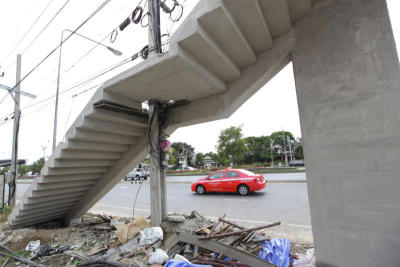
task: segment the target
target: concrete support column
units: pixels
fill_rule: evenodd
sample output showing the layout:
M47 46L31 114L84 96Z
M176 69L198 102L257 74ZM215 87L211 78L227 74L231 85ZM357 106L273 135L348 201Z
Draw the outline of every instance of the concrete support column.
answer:
M317 266L399 266L400 260L400 80L399 62L386 4L383 0L335 0L323 2L331 4L317 8L309 17L298 22L295 26L297 37L297 47L292 53L306 165L313 234L316 248Z
M165 169L162 162L164 154L160 148L160 142L162 139L162 125L160 115L162 111L161 104L159 101L153 100L149 100L149 125L150 129L148 149L150 156L150 185L151 217L151 226L160 226L161 222L166 220L167 215L166 196Z

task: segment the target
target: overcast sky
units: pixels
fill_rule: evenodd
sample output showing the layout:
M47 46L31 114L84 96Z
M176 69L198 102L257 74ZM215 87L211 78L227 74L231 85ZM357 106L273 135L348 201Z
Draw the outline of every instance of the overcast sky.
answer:
M22 53L22 76L26 74L60 42L62 30L67 29L73 30L95 10L104 0L79 1L75 0L0 0L0 7L0 73L4 71L6 75L0 79L0 84L4 84L12 87L15 83L15 67L16 53ZM282 129L290 131L297 137L301 135L292 67L291 63L252 97L228 119L206 123L179 129L171 136L170 141L184 141L194 146L197 152L207 152L215 149L215 145L220 131L230 126L242 126L244 135L249 136L267 135ZM126 0L113 0L78 31L78 32L99 41L104 39L104 43L123 52L118 58L102 47L97 48L80 60L94 45L78 36L72 36L63 46L62 62L61 91L67 90L77 82L130 56L147 44L147 30L137 25L129 25L124 31L119 33L115 42L111 44L107 35L121 23L140 1ZM21 96L22 114L20 132L19 157L34 161L44 154L42 148L46 148L46 156L50 155L52 143L54 112L54 97L56 86L58 59L58 50L38 68L22 83L21 89L38 96L35 100ZM140 60L125 65L92 82L65 92L60 97L58 132L58 142L62 141L65 132L95 91L92 87L108 79L118 73L137 64ZM1 125L3 119L13 112L13 100L8 96L4 102L0 104L0 158L10 158L12 137L12 121ZM400 43L400 5L397 0L387 0L396 40ZM172 25L165 15L162 19L163 33L174 31L179 24ZM186 0L184 17L188 14L198 0ZM67 3L50 25L39 35L41 31L56 13L66 3ZM5 95L6 91L0 91L0 102Z

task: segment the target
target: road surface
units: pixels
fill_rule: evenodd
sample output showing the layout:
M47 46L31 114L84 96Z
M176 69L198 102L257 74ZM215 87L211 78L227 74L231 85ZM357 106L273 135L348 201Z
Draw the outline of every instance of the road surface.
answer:
M196 210L205 216L213 218L221 216L226 213L228 218L247 224L256 224L268 222L280 221L284 224L309 227L311 224L310 219L308 199L306 183L269 183L264 190L244 197L233 193L213 193L205 195L198 195L190 191L190 184L174 183L167 183L168 205L168 211L189 214L192 210ZM122 216L132 216L132 210L134 199L140 184L134 184L127 183L117 185L90 210L93 212L103 212L107 214ZM142 214L147 215L150 213L150 204L149 183L143 183L137 199L135 210L136 215ZM17 184L17 198L20 198L28 188L30 184Z

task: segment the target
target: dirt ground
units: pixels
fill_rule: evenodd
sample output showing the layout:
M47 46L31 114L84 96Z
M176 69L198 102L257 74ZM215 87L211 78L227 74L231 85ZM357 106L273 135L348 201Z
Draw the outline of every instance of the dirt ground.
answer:
M118 249L122 244L117 236L115 229L109 222L93 214L86 214L83 219L82 223L68 227L63 226L60 222L53 222L34 227L11 230L6 222L0 223L0 244L5 246L23 256L28 258L29 254L25 249L29 242L39 240L42 245L49 245L54 248L58 246L74 246L73 248L62 253L36 258L35 261L48 266L74 266L87 260L91 257L97 257L104 254L108 254L112 255L113 251ZM212 224L213 222L201 216L186 216L183 222L168 223L162 226L164 233L164 240L176 231L191 233L200 227ZM134 266L151 266L146 264L147 262L148 251L141 251L142 255L138 255L133 258L116 257L114 260ZM305 254L313 246L309 244L291 243L291 254ZM0 256L0 266L25 266L14 261ZM113 218L125 223L131 222L126 218Z

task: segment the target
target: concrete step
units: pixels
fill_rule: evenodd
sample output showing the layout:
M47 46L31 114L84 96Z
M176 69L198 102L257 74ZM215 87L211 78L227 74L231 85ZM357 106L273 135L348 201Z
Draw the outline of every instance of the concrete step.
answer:
M81 197L85 194L85 190L82 191L66 192L53 195L45 196L41 195L31 196L27 197L27 201L22 204L26 205L42 203L51 203L55 201L66 199L72 199L77 197Z
M38 192L43 191L47 191L57 189L68 188L79 187L83 186L92 185L96 183L96 181L94 180L84 180L82 181L73 181L61 183L38 183L34 184L32 189Z
M28 204L23 204L21 208L21 210L29 210L34 209L51 207L55 205L63 204L68 203L73 203L79 200L81 196L80 195L78 196L72 197L59 199L53 200L49 202L43 202Z
M59 175L88 174L100 173L104 173L108 171L108 168L104 167L72 167L68 168L47 168L45 171L44 169L42 175L48 176L49 175Z
M116 160L100 159L79 159L81 160L71 159L70 159L61 158L53 160L50 164L50 168L62 168L83 167L106 167L114 165L115 161Z
M19 215L22 217L30 215L34 215L47 213L51 213L60 211L64 210L68 210L72 209L73 206L76 205L77 201L73 201L75 202L69 202L60 204L58 203L54 203L53 205L45 207L31 208L31 207L28 209L21 209L21 211Z
M128 146L116 144L104 143L93 142L87 141L67 140L67 141L62 148L62 151L94 151L107 152L111 152L120 153L125 152L128 150Z
M79 124L74 127L79 129L83 129L95 131L106 133L123 135L130 136L142 136L146 134L148 128L142 127L134 126L106 120L95 119L87 117Z
M122 153L109 152L99 151L93 151L77 150L65 149L60 152L60 153L61 154L54 159L75 160L117 160L121 158L122 157Z
M125 145L130 145L134 143L136 139L133 137L118 134L110 133L106 133L90 130L75 128L73 132L73 137L71 138L72 140L83 141L95 142L102 143L118 144Z
M102 176L101 174L81 174L75 175L77 174L73 175L60 175L46 176L42 176L39 181L43 183L60 183L74 181L93 180L97 180L103 177Z

